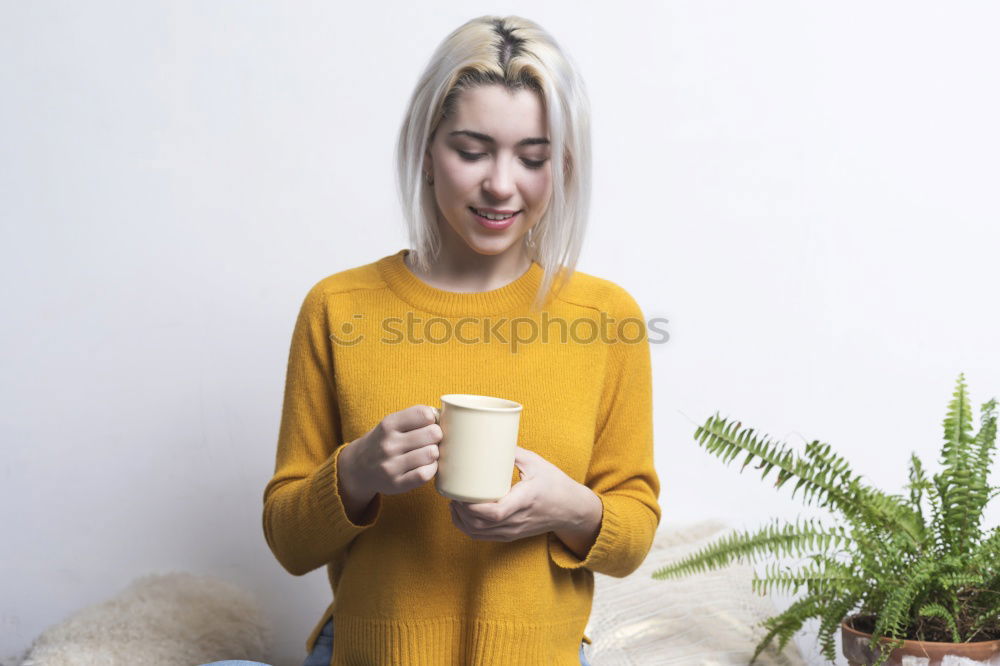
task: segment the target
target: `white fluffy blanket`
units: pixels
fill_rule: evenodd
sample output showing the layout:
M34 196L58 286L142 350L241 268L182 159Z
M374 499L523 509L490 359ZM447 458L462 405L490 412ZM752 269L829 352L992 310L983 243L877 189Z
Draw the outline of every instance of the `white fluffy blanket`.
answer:
M757 626L760 621L781 612L767 599L751 592L752 566L740 564L671 580L652 580L653 572L704 547L730 531L722 522L706 521L685 526L661 523L648 556L636 571L623 579L595 574L595 598L587 634L594 641L587 653L594 666L746 666L765 630ZM780 654L770 648L757 657L756 666L800 666L806 663L792 640Z
M254 600L248 593L225 581L182 572L140 577L115 598L84 609L42 633L35 641L25 656L22 666L192 666L225 659L243 659L268 662L273 632Z

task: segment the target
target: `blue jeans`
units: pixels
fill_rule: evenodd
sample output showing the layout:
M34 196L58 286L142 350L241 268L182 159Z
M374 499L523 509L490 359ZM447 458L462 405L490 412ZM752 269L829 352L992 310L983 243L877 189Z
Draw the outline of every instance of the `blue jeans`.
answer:
M332 617L324 626L319 635L312 651L303 664L303 666L329 666L332 658L334 629ZM585 643L581 641L580 650L579 654L581 666L591 666L584 653L584 647ZM234 666L244 662L233 662ZM228 665L231 662L222 662Z

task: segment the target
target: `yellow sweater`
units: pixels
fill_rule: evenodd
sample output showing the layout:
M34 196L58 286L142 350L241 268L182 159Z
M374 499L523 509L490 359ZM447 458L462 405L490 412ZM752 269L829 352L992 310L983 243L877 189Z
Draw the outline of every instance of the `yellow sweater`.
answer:
M405 249L366 265L336 273L317 282L305 296L292 334L274 475L264 489L263 526L266 541L279 563L296 577L326 565L334 599L306 641L310 652L322 627L332 615L334 623L334 666L426 665L431 666L576 666L594 595L594 572L621 578L636 570L649 551L660 518L659 479L654 468L650 350L642 311L627 291L612 282L577 271L556 300L530 318L538 324L536 339L525 342L529 307L544 273L537 262L517 280L488 292L460 293L436 289L416 277L404 263ZM551 532L510 542L473 540L451 523L448 499L436 493L433 480L407 493L374 497L374 518L360 525L348 519L337 485L337 459L344 445L366 434L388 414L420 403L440 407L439 396L450 393L485 394L522 403L518 445L535 452L596 494L604 505L599 535L582 561Z

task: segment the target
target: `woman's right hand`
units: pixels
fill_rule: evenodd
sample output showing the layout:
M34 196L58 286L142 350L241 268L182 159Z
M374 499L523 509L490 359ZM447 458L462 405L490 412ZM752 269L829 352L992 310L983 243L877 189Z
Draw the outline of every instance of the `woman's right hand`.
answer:
M369 492L390 495L403 493L422 485L434 477L438 469L439 445L443 435L438 420L438 409L425 405L415 405L400 411L388 414L368 433L351 444L357 448L352 453L352 463L353 473L360 486Z

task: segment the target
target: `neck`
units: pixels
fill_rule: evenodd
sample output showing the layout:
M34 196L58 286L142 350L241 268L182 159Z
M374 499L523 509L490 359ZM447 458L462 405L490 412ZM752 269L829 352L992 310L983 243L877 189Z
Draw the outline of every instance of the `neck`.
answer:
M462 292L481 292L499 288L514 281L525 273L532 265L531 259L518 244L499 254L493 255L480 254L462 242L465 251L456 251L444 246L436 259L430 262L428 271L421 271L416 265L416 251L411 251L406 257L406 266L416 275L429 284L449 291Z

